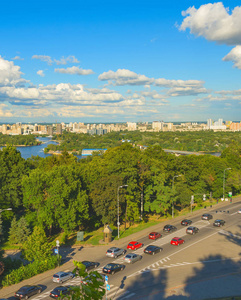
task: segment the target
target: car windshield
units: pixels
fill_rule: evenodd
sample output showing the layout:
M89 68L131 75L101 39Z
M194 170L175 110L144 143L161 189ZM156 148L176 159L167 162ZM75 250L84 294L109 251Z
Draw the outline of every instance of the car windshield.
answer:
M107 268L112 268L114 266L112 264L108 264L104 267L106 268L109 269Z
M126 258L132 258L132 256L130 255L126 255Z
M107 250L107 253L112 253L113 251L114 250L109 250L111 249Z
M179 240L176 238L171 239L174 241L175 241Z

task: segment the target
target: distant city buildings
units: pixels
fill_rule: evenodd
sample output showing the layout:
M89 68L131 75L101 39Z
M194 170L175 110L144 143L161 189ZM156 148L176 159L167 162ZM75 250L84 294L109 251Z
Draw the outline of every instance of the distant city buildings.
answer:
M153 121L152 123L144 122L135 123L135 122L104 124L85 124L81 122L70 122L69 124L63 123L51 124L53 125L26 124L18 123L10 125L11 124L4 124L0 126L0 133L5 134L11 135L32 134L45 134L51 136L55 134L61 134L65 131L76 133L76 134L81 133L93 135L103 135L110 132L115 131L119 132L128 130L129 131L133 131L138 130L142 132L154 132L177 131L199 131L203 130L226 131L241 131L241 122L225 121L225 124L221 118L217 121L213 121L212 119L208 119L206 123L188 122L177 124L170 123L166 123L163 121Z

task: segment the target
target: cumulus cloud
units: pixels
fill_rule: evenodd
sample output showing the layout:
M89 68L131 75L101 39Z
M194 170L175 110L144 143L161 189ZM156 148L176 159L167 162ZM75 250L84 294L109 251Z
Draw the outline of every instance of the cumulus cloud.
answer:
M201 94L206 94L210 92L210 91L203 87L199 87L195 88L196 87L191 87L185 86L187 87L175 87L170 89L167 94L173 97L182 96L193 96Z
M39 70L38 72L37 70L37 74L42 77L46 76L45 75L43 70Z
M25 60L19 56L16 56L11 59L13 60Z
M169 88L180 87L201 87L204 83L203 81L193 80L185 80L187 81L181 80L170 80L163 78L159 78L154 81L154 83L156 86Z
M33 54L32 59L36 59L40 60L44 62L47 62L50 66L53 62L50 56L44 55L34 55Z
M241 8L239 5L233 9L231 13L229 13L229 8L225 8L222 2L216 3L211 3L200 6L197 10L194 6L181 13L185 17L179 29L184 31L189 28L191 33L197 36L202 36L208 40L230 45L234 45L241 44Z
M74 56L69 56L65 58L63 57L59 60L54 59L55 63L58 65L66 65L68 63L79 63L78 59Z
M73 67L65 68L67 69L61 68L55 68L55 72L61 73L63 74L80 75L85 75L94 74L94 72L90 69L84 69L74 66Z
M10 61L3 59L0 55L0 86L9 86L16 85L27 81L21 78L22 73L23 74L20 70L20 67L15 65L14 64L12 61Z
M239 68L237 69L241 69L241 46L237 46L233 48L223 59L223 61L232 61L234 63L234 67Z
M105 81L108 80L111 84L119 86L126 85L143 85L150 84L154 82L154 78L149 78L144 75L138 74L129 70L125 69L118 69L116 72L112 71L105 72L99 75L98 79L101 81Z

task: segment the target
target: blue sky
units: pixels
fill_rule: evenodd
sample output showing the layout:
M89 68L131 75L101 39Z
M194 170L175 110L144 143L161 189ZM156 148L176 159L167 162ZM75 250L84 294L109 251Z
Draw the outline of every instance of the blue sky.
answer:
M68 122L73 121L89 123L126 122L141 122L162 120L166 122L191 121L205 121L209 118L241 121L241 6L237 6L237 1L212 2L204 1L130 1L51 1L9 1L1 2L0 38L0 122Z

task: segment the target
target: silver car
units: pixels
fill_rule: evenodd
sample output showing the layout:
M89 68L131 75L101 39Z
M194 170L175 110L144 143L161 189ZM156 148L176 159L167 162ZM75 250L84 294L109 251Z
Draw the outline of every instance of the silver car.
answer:
M130 253L126 255L124 259L125 262L128 263L133 263L142 259L142 256L134 253Z
M59 273L55 273L52 278L53 282L59 283L63 283L63 282L73 278L74 276L75 275L71 272L57 272Z
M112 247L108 249L106 253L106 256L111 257L117 258L118 256L123 255L126 253L126 250L115 247Z

